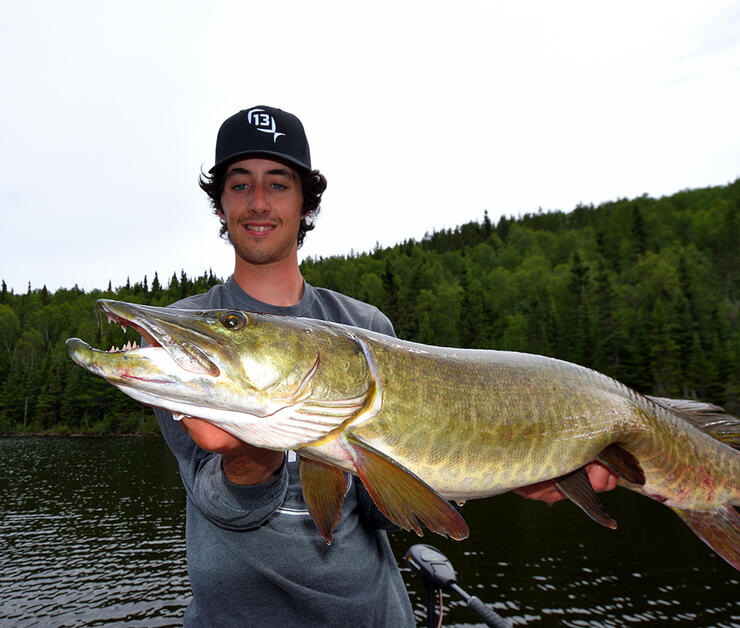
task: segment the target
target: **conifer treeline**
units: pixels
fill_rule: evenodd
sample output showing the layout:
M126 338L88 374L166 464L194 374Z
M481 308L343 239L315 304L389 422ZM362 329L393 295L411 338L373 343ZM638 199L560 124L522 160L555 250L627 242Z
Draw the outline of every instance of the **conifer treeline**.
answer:
M365 254L303 261L302 270L306 280L378 305L392 319L398 336L432 344L513 350L549 355L593 367L645 393L712 401L740 413L740 308L740 266L737 259L740 241L740 179L728 185L680 192L669 197L625 199L596 206L580 206L570 212L539 212L492 223L486 213L482 221L428 234L425 238ZM93 302L100 297L161 305L207 289L218 281L210 272L191 281L183 272L163 288L158 279L87 293L75 288L51 293L43 288L18 295L0 290L0 431L127 432L155 430L152 414L102 380L73 364L64 351L65 339L75 335L98 347L126 343L120 328L98 319Z
M113 289L110 283L105 291L95 290L87 293L76 287L49 292L45 287L19 295L8 292L4 280L0 288L0 432L103 433L137 433L158 431L152 411L128 398L102 379L77 366L67 355L64 343L68 337L79 337L97 348L120 347L129 340L140 340L131 329L125 335L119 325L110 325L94 306L97 299L105 298L163 306L192 294L205 291L220 281L210 271L195 279L188 278L183 270L179 277L174 273L165 289L155 273L150 285L148 279Z

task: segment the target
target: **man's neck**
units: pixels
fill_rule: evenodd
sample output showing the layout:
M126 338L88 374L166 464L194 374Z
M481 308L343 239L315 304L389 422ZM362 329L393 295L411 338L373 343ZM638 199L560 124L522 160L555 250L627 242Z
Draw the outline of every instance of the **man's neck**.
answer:
M237 257L235 268L233 276L235 281L247 294L264 303L277 306L289 306L297 304L303 295L304 289L303 279L296 260L288 260L271 264L257 265L247 263Z

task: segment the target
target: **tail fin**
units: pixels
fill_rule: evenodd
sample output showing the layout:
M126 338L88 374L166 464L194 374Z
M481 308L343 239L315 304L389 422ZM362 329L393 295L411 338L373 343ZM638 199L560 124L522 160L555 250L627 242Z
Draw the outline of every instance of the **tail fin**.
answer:
M723 508L710 511L702 511L684 510L677 508L672 508L693 531L699 537L719 555L740 572L740 516L733 506L728 505Z

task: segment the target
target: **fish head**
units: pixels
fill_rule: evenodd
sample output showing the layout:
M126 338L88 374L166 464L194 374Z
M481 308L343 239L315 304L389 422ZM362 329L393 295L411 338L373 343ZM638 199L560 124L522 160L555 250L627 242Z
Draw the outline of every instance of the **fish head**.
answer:
M142 305L110 300L99 300L98 305L110 322L133 328L144 338L146 346L101 351L76 338L66 341L68 353L77 364L102 377L139 402L171 411L175 417L190 416L204 419L254 445L276 449L292 448L322 437L359 409L370 390L367 368L361 353L352 342L330 333L328 345L320 321L255 313L232 309L210 310L185 310ZM327 421L315 420L322 414L337 415ZM327 347L337 349L331 357L327 356ZM343 410L325 410L336 406ZM342 402L354 398L354 403Z

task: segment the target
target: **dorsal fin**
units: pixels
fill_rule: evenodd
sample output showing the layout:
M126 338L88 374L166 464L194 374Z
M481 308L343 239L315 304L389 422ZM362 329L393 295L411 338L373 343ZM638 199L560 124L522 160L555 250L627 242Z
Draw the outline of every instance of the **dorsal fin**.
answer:
M740 419L726 413L722 407L713 404L691 400L675 399L659 397L647 397L652 401L676 414L710 436L740 451Z

